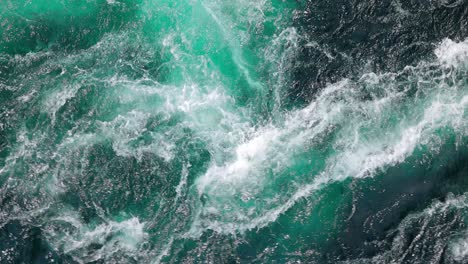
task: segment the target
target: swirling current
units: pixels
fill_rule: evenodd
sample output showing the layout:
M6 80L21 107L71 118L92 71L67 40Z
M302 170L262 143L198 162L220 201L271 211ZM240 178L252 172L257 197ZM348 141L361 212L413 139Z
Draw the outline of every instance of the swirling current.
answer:
M255 0L1 0L0 13L0 263L422 263L468 263L468 0Z

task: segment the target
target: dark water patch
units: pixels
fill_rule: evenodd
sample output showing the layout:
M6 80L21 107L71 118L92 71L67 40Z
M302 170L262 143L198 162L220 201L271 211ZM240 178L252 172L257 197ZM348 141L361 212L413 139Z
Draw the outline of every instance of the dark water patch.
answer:
M15 220L1 225L0 232L0 239L3 243L0 243L0 252L3 252L0 256L0 262L5 263L49 263L53 262L58 263L75 263L71 258L62 255L58 252L50 247L42 234L41 228L34 226L29 223L24 223L18 220Z
M414 65L421 60L431 57L434 46L444 38L450 38L456 40L462 40L468 36L468 2L463 0L451 3L442 1L425 1L386 0L382 1L308 1L304 10L296 16L295 22L304 38L301 44L297 65L294 69L294 84L290 93L291 100L307 100L319 89L328 83L334 83L345 77L358 77L364 72L375 72L398 71L408 65Z
M443 202L449 197L463 195L466 190L465 178L468 167L468 154L465 149L458 151L454 141L447 139L447 144L436 154L431 158L426 156L410 158L400 165L389 169L383 174L372 179L356 182L351 185L353 212L346 221L343 231L336 240L337 244L331 249L336 259L343 260L366 258L370 258L389 250L395 238L397 228L409 215L418 213L430 207L435 200ZM404 262L423 263L437 257L438 251L433 247L439 247L440 237L448 237L457 230L463 230L465 223L459 211L448 212L445 216L445 212L431 220L431 226L434 225L434 240L430 240L431 234L425 233L426 240L422 249L409 244L402 247L410 251L402 260ZM420 231L421 223L415 223L414 227L409 227L407 234L397 234L405 236L416 236ZM444 247L448 247L448 241L444 241ZM414 238L408 239L408 243L413 242ZM441 226L442 230L437 230L437 226ZM394 258L403 256L396 254ZM393 262L399 259L392 259Z

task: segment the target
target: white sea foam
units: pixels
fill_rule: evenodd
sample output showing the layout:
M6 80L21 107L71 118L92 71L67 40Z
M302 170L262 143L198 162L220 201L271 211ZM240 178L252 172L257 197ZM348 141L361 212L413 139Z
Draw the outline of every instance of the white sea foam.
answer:
M468 235L466 235L462 238L458 239L454 242L452 243L451 248L451 253L454 259L458 261L468 260Z
M55 91L47 98L45 103L44 106L44 110L51 114L54 120L55 120L55 116L57 111L70 99L74 97L79 89L79 86L75 84L76 85L68 85L64 86L61 90L57 91Z
M206 203L206 211L199 211L189 235L199 234L206 228L225 233L234 233L264 226L289 209L298 200L330 182L341 181L350 177L358 178L373 176L378 171L405 161L421 145L425 145L436 152L441 143L436 132L440 128L449 127L454 129L457 135L467 136L468 129L465 113L467 106L467 96L463 94L463 86L454 85L447 87L443 78L460 78L455 71L454 76L443 76L441 80L420 88L424 97L407 98L411 85L401 90L393 80L391 74L363 76L358 84L345 80L324 89L309 106L285 115L284 123L267 125L247 134L245 140L232 149L234 158L220 166L214 162L204 175L197 179L198 192L213 198ZM321 173L317 174L310 183L304 182L302 188L297 188L295 192L288 194L290 198L281 201L273 199L269 204L268 199L262 202L262 208L246 207L242 205L235 205L238 193L247 192L249 197L263 197L266 188L282 177L282 172L291 165L292 156L314 146L314 142L320 142L321 138L332 132L336 133L335 142L335 154L326 157L326 166ZM426 66L421 64L420 69L413 69L415 76L423 82L431 82L433 77L426 76ZM409 107L407 111L400 111L401 119L391 123L388 118L395 115L395 107ZM458 52L455 60L449 59L450 63L463 63L468 54ZM371 100L362 100L362 94L371 94ZM268 170L274 170L273 176L268 176ZM361 132L371 130L371 134ZM273 205L281 202L281 206ZM442 66L447 62L441 61Z
M182 168L181 175L179 183L176 187L176 197L174 200L174 204L176 204L182 196L183 194L183 192L185 187L186 189L189 172L188 169L192 166L189 164L184 164Z
M61 248L64 252L73 256L79 256L76 260L80 262L87 262L108 259L118 252L125 252L129 255L136 254L141 244L148 236L144 229L145 223L140 221L137 217L133 217L127 220L121 221L107 221L96 226L91 226L83 223L79 220L79 216L71 212L69 212L61 216L52 219L51 223L47 223L46 229L48 238L54 247ZM62 225L66 223L73 228L57 228L52 225L57 224ZM93 250L89 248L93 244L102 246L97 250Z
M461 64L465 64L466 66L468 54L468 39L460 42L456 42L452 40L448 39L444 39L438 47L436 48L435 53L439 61L444 65L453 66L457 66Z

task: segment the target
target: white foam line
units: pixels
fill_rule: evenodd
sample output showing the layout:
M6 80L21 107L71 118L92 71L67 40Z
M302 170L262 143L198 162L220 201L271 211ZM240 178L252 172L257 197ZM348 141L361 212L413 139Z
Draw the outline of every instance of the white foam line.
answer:
M162 258L168 255L171 248L173 244L174 240L174 239L172 236L169 241L164 247L161 252L156 258L153 263L156 264L160 264L162 260Z
M188 169L192 166L189 164L184 164L181 172L181 176L179 184L176 187L176 196L174 200L174 204L177 204L178 201L182 195L183 190L186 186L189 172Z
M234 150L234 159L222 166L213 164L204 175L198 178L196 183L200 194L223 197L223 200L241 190L256 184L262 185L263 169L267 166L288 159L282 155L291 155L292 151L323 132L331 125L348 125L347 130L354 127L352 139L340 137L344 144L342 153L328 158L327 165L323 173L317 176L312 184L300 189L280 206L262 213L258 216L251 218L248 212L235 212L233 219L250 219L248 223L236 223L230 221L230 216L219 212L227 221L206 218L199 212L191 229L187 235L200 235L204 229L212 229L222 233L235 233L258 227L262 227L271 222L294 205L297 200L308 195L325 183L341 181L351 177L359 178L372 176L380 169L403 162L412 153L419 144L431 144L430 140L435 137L434 131L442 127L449 126L455 128L457 134L467 135L467 125L464 116L467 106L468 96L459 97L454 96L461 87L453 87L451 92L441 90L434 86L424 98L430 101L429 105L418 98L412 107L422 114L421 119L413 117L408 122L399 121L395 129L400 132L381 138L359 139L359 134L353 122L363 114L371 118L382 115L382 111L393 111L392 106L410 90L409 86L402 91L392 89L392 81L389 87L383 86L384 94L369 101L361 101L360 91L345 81L337 84L328 86L310 105L287 116L283 126L279 127L272 126L258 129L249 140L238 145ZM456 51L449 58L457 58L455 63L462 63L468 56L464 51ZM222 205L210 204L212 212L222 211ZM373 81L379 88L381 80ZM452 64L456 59L449 59Z

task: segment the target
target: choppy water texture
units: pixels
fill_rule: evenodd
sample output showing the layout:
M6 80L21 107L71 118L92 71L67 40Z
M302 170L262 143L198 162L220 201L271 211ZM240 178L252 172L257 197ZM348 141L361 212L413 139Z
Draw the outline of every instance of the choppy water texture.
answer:
M0 11L0 263L468 263L468 0L297 1L291 0L85 0L1 0Z

